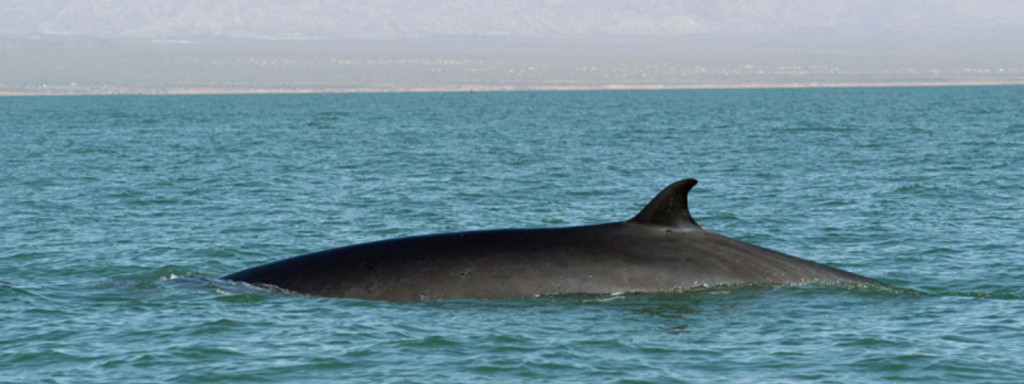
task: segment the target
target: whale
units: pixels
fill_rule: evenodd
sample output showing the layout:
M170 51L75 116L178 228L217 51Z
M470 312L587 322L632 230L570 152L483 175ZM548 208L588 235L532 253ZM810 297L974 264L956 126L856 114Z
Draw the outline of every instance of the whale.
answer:
M410 301L452 299L507 299L569 294L610 294L671 292L711 286L747 284L784 285L818 282L864 285L885 285L873 279L720 235L698 225L689 212L687 196L698 181L692 178L678 181L663 189L637 214L629 220L594 225L554 228L483 230L406 237L346 246L297 256L252 267L225 276L221 279L312 296L388 301Z

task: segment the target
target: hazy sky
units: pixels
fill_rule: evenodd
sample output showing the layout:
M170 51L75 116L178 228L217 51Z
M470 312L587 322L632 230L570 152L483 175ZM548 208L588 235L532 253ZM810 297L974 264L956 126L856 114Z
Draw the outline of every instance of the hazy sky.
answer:
M735 84L752 83L1024 81L1024 0L621 0L532 0L510 1L427 0L326 1L322 0L0 0L0 90L47 87L172 89L195 87L291 87L379 89L472 87Z
M103 0L0 0L0 34L79 35L113 37L192 37L207 36L280 39L287 38L400 38L447 36L580 37L610 35L643 36L671 36L701 33L749 33L836 28L891 30L975 29L1024 26L1024 2L1017 0L746 0L724 1L692 0L531 0L509 1L435 0L359 0L335 1L313 0L159 0L137 1Z

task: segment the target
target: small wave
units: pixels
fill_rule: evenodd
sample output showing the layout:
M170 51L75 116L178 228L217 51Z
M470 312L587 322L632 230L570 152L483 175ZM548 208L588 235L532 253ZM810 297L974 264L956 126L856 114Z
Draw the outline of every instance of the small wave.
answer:
M209 278L202 278L205 282L215 288L217 293L236 295L254 295L270 297L275 296L309 296L273 285L258 283L251 283L238 281Z
M939 297L956 297L969 298L988 299L1001 300L1020 301L1024 300L1024 294L1009 293L1001 292L989 292L971 291L967 292L947 291L934 291L932 292L921 292L921 295Z
M43 297L27 288L17 286L10 282L0 280L0 296L4 296L8 298L23 298L40 299Z
M812 283L815 285L825 286L833 288L852 290L867 293L876 293L898 295L929 297L957 297L1006 300L1024 300L1024 294L1009 292L960 291L944 290L935 290L924 288L920 289L906 288L889 285L855 284L846 283Z
M183 276L179 276L173 273L172 273L168 276L161 277L157 280L159 281L163 281L174 280L181 278Z

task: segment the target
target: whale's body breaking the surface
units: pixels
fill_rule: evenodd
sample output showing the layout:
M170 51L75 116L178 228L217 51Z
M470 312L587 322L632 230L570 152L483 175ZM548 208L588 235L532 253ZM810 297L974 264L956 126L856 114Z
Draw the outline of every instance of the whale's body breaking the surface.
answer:
M865 284L882 284L869 278L739 241L708 231L696 224L688 212L687 194L698 181L687 179L672 184L660 193L634 218L623 222L565 228L490 230L420 236L380 241L321 251L265 264L227 275L224 279L279 287L290 291L317 296L403 301L455 298L499 299L554 294L602 294L628 292L664 292L708 285L731 284L796 284L814 281Z

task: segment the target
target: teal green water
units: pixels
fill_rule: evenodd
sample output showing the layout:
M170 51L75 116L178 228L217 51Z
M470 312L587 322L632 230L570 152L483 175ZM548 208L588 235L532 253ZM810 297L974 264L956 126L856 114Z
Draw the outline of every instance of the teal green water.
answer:
M849 89L221 96L4 97L0 108L0 383L142 382L181 383L218 382L584 382L605 383L724 382L737 383L1024 382L1024 88L1015 87ZM687 176L700 179L689 204L698 223L716 232L879 279L902 290L819 286L719 288L653 295L543 297L501 301L462 300L416 303L389 303L303 297L259 290L217 280L219 276L268 261L347 244L408 235L490 228L568 226L632 218L662 187Z

